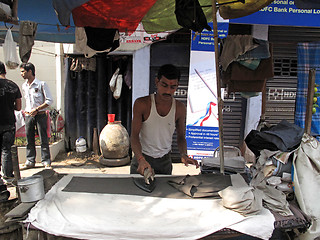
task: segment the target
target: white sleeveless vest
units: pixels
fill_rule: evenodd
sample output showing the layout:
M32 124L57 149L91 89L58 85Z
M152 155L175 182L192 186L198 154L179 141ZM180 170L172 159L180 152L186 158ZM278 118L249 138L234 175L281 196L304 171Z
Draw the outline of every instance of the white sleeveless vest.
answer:
M176 99L173 99L171 108L168 114L163 117L159 115L156 108L155 99L155 95L151 93L151 107L150 114L147 120L142 123L142 127L140 133L140 140L142 148L142 153L143 153L154 158L159 158L163 156L171 151L172 141L172 137L174 133L175 128Z

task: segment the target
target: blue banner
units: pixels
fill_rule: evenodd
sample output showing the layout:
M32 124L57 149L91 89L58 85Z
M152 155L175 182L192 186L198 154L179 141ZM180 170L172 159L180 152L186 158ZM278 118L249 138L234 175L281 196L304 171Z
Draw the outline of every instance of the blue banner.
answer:
M194 159L199 160L204 157L212 156L213 155L212 150L216 149L219 145L219 128L217 127L191 126L187 126L186 131L187 146L189 155L193 157Z
M198 160L206 157L213 156L213 152L219 145L219 133L217 89L214 44L214 40L213 31L204 31L197 36L193 31L191 41L190 65L189 72L188 99L187 100L187 120L186 137L187 143L188 155ZM218 22L218 34L219 38L226 38L228 31L229 22ZM210 24L212 28L213 23Z
M209 31L205 29L204 29L201 34L196 34L192 30L191 45L191 50L196 51L205 51L214 52L214 38L213 31ZM221 22L223 23L218 23L218 37L222 39L222 38L226 38L228 34L229 23L227 22ZM213 23L211 22L212 23L208 23L211 28L213 29Z
M298 9L294 4L294 0L275 0L271 4L257 12L241 18L231 19L229 21L230 23L253 24L279 25L286 26L301 26L316 27L320 27L320 9Z

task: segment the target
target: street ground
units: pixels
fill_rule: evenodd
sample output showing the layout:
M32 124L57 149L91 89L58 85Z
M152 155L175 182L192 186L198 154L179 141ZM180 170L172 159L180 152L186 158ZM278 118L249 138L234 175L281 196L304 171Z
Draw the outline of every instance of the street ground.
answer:
M110 167L102 165L99 161L99 156L91 153L60 152L52 163L52 169L58 173L65 174L79 174L83 173L98 174L130 174L130 164L124 166L114 167ZM196 169L195 166L191 166L186 167L183 163L173 163L173 175L196 175L200 173L200 168ZM34 174L43 170L44 168L41 163L36 162L36 167L20 171L21 178L32 176ZM15 198L16 196L16 188L12 186L8 186L8 190L10 191L10 199ZM20 168L23 166L20 164Z

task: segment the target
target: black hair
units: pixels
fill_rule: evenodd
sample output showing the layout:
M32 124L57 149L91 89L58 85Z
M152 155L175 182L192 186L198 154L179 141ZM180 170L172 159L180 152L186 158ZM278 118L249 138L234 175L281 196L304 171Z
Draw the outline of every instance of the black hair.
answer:
M6 69L4 63L0 61L0 74L6 74Z
M166 65L162 65L158 71L157 78L160 80L162 76L163 76L170 80L174 79L178 79L179 82L180 78L180 70L175 66L171 64L164 64Z
M28 62L29 63L22 63L20 66L20 68L22 68L27 71L31 70L34 77L35 75L35 67L32 63Z

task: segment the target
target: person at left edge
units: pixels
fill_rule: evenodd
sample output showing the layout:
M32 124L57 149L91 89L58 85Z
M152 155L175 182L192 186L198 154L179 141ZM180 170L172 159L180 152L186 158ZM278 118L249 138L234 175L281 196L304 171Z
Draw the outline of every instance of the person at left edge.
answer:
M47 117L46 111L47 107L53 103L53 99L48 86L46 82L38 80L35 76L35 67L32 63L28 62L29 63L21 63L20 68L21 76L26 80L22 86L23 94L26 102L25 109L25 115L26 134L27 140L26 157L26 161L24 165L21 169L31 168L35 166L36 158L35 135L35 126L37 126L38 132L40 137L41 147L41 161L42 165L46 168L51 168L51 160L50 155L49 142L47 134Z
M2 177L3 181L0 181L0 193L4 188L3 183L5 183L14 177L13 172L12 156L11 151L11 147L14 143L15 137L15 124L16 120L14 110L21 111L21 100L22 96L19 88L17 84L10 80L6 78L6 69L4 63L0 61L0 109L1 113L0 120L0 129L1 161L0 165L2 173Z

